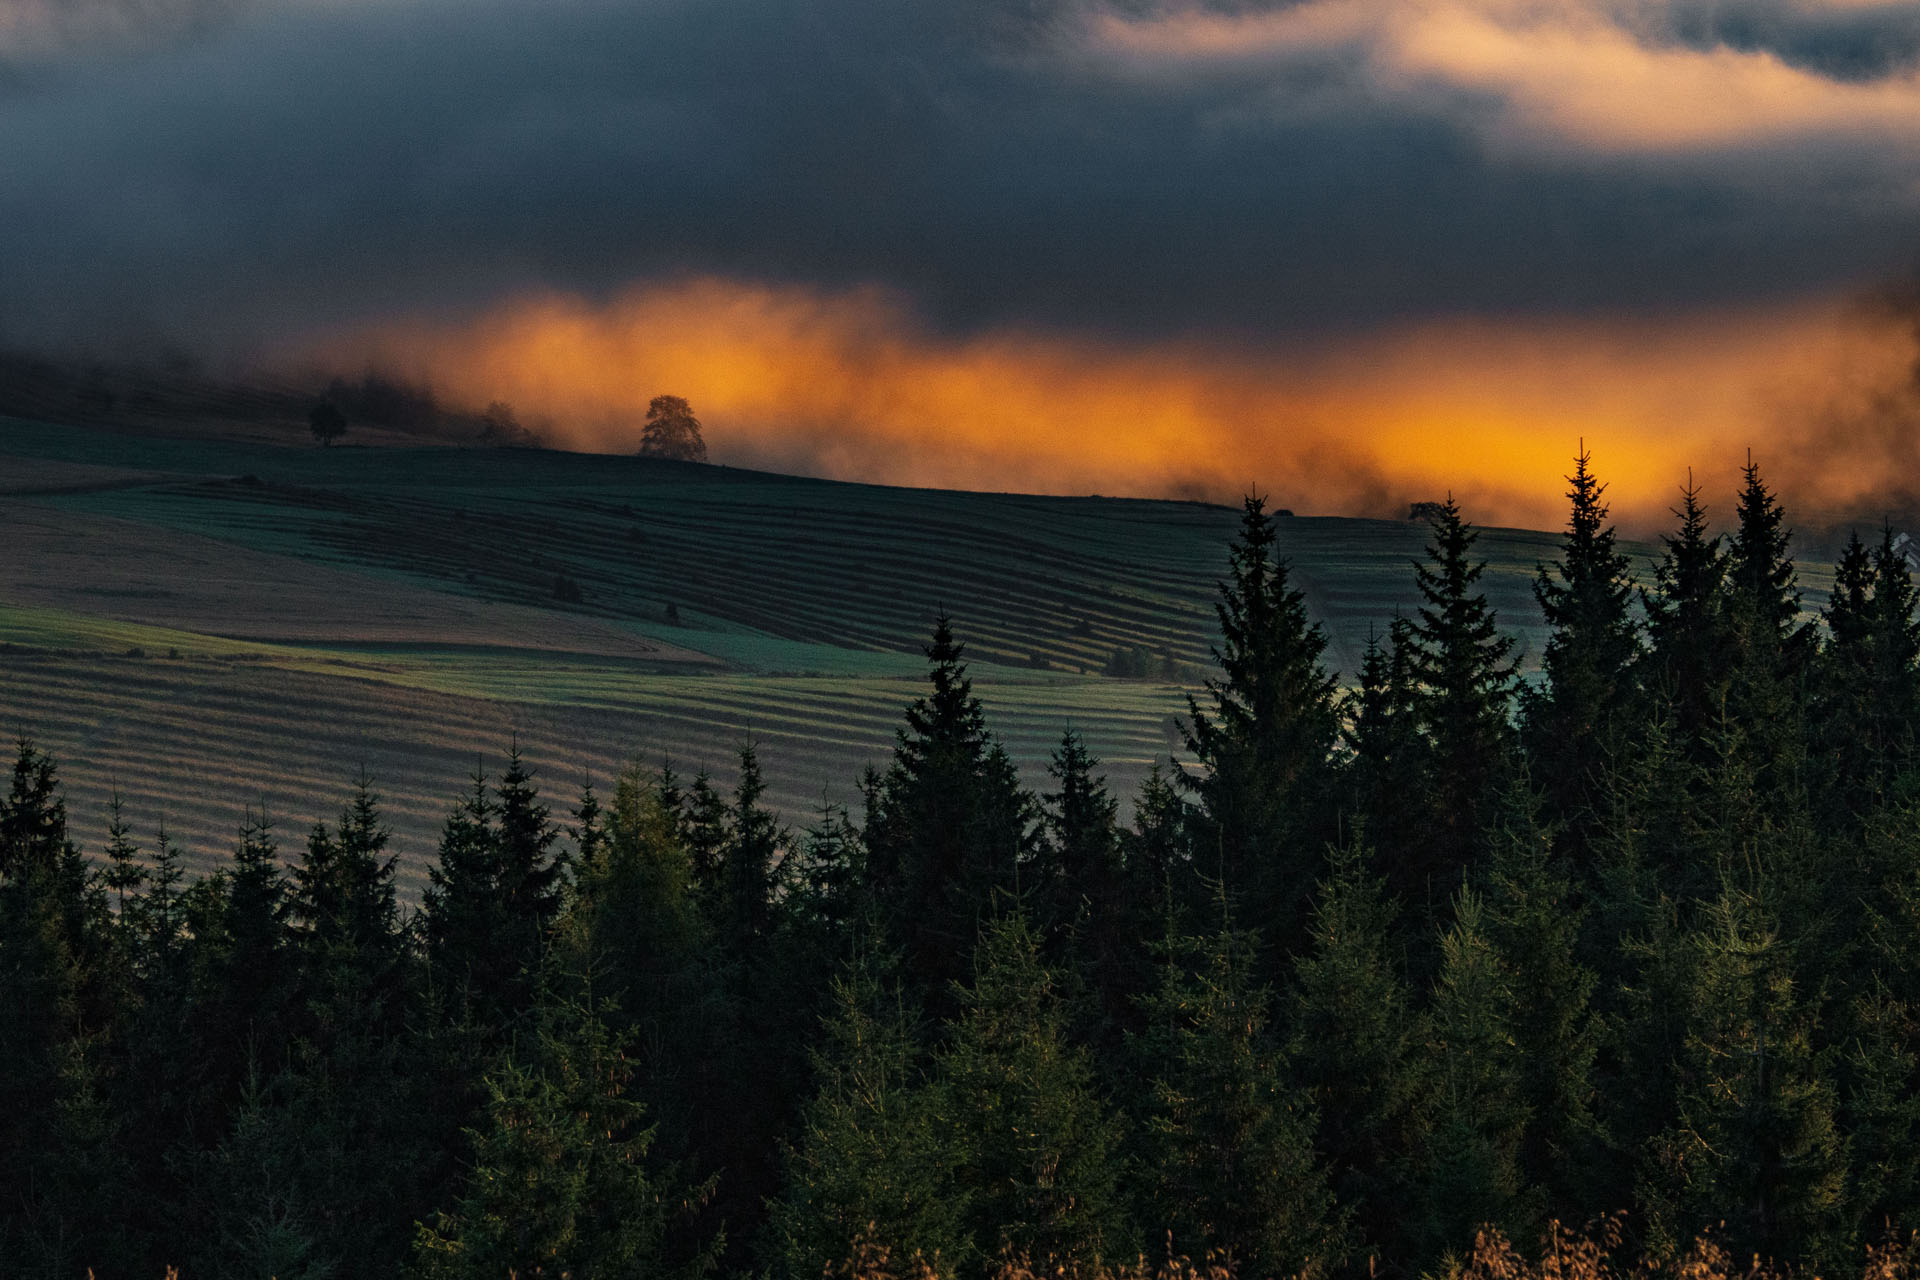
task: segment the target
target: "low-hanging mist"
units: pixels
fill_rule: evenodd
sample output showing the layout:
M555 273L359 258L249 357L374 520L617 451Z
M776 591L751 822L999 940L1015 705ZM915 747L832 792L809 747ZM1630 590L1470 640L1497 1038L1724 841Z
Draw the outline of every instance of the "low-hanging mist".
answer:
M649 398L664 391L687 397L703 417L715 461L857 480L927 486L1229 500L1252 484L1301 513L1389 515L1451 490L1485 523L1555 524L1558 481L1583 438L1601 462L1619 515L1642 532L1660 528L1690 467L1711 499L1729 488L1748 447L1782 477L1798 511L1827 518L1905 505L1914 462L1913 341L1897 308L1847 298L1660 317L1429 321L1317 345L1121 340L1007 326L956 337L921 323L906 300L882 290L827 291L704 278L635 289L604 304L556 293L520 299L469 319L390 323L332 338L310 352L347 367L366 362L423 380L469 404L505 400L561 447L618 453L635 449Z

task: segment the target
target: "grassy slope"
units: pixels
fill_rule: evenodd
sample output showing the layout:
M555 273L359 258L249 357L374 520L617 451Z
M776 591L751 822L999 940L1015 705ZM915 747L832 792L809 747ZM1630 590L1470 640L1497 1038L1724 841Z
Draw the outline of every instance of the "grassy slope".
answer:
M883 761L902 706L918 692L919 651L934 613L948 611L973 657L994 726L1036 782L1048 748L1070 722L1105 759L1118 789L1128 790L1168 745L1184 690L1161 682L1115 681L1098 674L1117 646L1144 646L1197 669L1212 638L1212 589L1236 520L1235 512L1192 503L910 491L658 462L533 451L292 447L55 427L0 418L0 473L57 475L61 484L0 486L0 503L113 547L116 590L67 587L56 609L28 602L31 572L11 600L0 594L0 726L40 737L63 761L82 838L97 847L100 805L116 778L128 789L129 812L142 828L164 821L203 857L217 856L237 821L239 805L262 800L301 825L364 764L388 798L404 854L416 868L477 752L496 760L514 734L557 791L568 795L588 775L604 780L623 757L667 755L726 777L733 746L750 733L760 743L776 800L803 820L824 794L853 800L857 771ZM1404 522L1286 519L1280 537L1313 610L1330 630L1331 662L1351 673L1370 629L1413 605L1409 559L1420 552L1424 529ZM233 617L233 581L261 582L260 564L285 565L288 584L315 577L314 564L355 575L356 599L436 599L475 619L471 633L392 643L392 628L363 609L323 611L290 584L284 598L253 602L243 629ZM1503 617L1533 652L1540 646L1528 585L1552 535L1490 529L1480 544L1491 563L1486 582ZM237 568L227 594L199 593L170 570L181 536L194 535L196 576L222 576L203 546L230 547ZM602 642L612 632L695 660L650 663ZM526 636L534 608L553 620L551 635ZM562 605L557 581L578 583L579 604ZM117 469L90 486L87 465ZM124 531L152 530L147 552Z

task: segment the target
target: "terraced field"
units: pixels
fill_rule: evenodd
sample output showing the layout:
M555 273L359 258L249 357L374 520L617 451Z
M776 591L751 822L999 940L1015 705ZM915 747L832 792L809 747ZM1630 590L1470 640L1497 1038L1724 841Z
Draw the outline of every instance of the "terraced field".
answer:
M1068 723L1088 737L1123 793L1169 750L1185 690L1202 676L1214 630L1210 604L1237 513L1192 503L899 490L638 459L507 449L314 447L0 421L0 731L28 732L61 756L80 835L97 849L106 794L117 784L141 830L164 824L206 862L222 855L245 804L265 804L294 839L364 766L385 796L410 877L417 878L440 820L478 758L492 767L514 737L561 797L636 756L727 777L739 742L757 740L779 805L801 822L826 798L848 803L863 765L884 762L903 706L920 691L921 646L937 612L952 616L996 728L1032 781ZM1302 518L1281 521L1281 547L1332 641L1331 662L1351 673L1371 630L1414 603L1410 567L1425 529L1402 522ZM1553 534L1488 530L1488 591L1507 624L1537 653L1539 623L1527 585ZM1104 675L1116 651L1141 652L1175 679L1123 680Z

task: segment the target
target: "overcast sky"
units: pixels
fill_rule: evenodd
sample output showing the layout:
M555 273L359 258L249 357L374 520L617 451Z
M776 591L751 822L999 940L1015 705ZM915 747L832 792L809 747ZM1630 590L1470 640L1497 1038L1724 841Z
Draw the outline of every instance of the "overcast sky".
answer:
M1214 4L1055 0L0 0L0 340L111 352L169 345L212 353L379 352L477 397L496 384L585 442L614 447L632 406L673 382L703 391L717 455L876 478L1152 493L1257 481L1309 497L1303 466L1346 467L1341 502L1386 504L1451 478L1439 461L1487 422L1510 475L1465 467L1458 486L1499 506L1587 433L1650 475L1679 464L1660 410L1711 470L1743 429L1797 459L1865 434L1880 442L1819 491L1838 500L1904 463L1907 334L1871 304L1920 260L1920 3L1891 0L1346 0ZM1037 404L1013 441L984 422L995 388L924 398L928 380L998 377L1002 391L1044 401L1065 379L1187 405L1097 466L1076 461L1101 398ZM592 345L634 369L633 403L579 366ZM796 391L825 360L833 378L880 381L815 402ZM741 391L755 362L781 365L779 400ZM676 313L711 341L666 362ZM1165 435L1200 442L1213 456L1176 465ZM1819 351L1818 362L1782 375L1781 351ZM1674 404L1674 387L1703 387L1711 403ZM543 356L564 321L573 354ZM918 440L938 465L898 460Z

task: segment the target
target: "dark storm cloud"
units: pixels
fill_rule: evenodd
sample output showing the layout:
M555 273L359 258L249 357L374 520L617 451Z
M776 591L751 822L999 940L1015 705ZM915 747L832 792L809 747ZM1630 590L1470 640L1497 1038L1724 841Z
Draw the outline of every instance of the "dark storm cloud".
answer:
M1870 80L1912 68L1920 56L1920 10L1896 4L1851 6L1815 6L1790 0L1681 0L1662 10L1637 9L1635 16L1642 29L1703 49L1719 46L1772 53L1786 62L1842 81Z
M892 285L956 328L1017 319L1120 332L1337 329L1441 311L1526 312L1716 304L1820 290L1907 262L1920 226L1911 189L1920 122L1890 145L1884 119L1857 135L1832 125L1681 146L1595 145L1518 91L1392 61L1392 9L1360 0L1319 0L1352 30L1240 54L1147 47L1118 58L1093 35L1113 13L1167 17L1153 6L899 0L701 0L637 4L558 0L266 0L250 7L182 5L160 41L17 41L0 84L0 336L18 342L244 345L403 310L462 309L529 287L607 296L643 277L710 272L777 282ZM1912 62L1918 7L1894 4L1824 19L1793 5L1674 5L1655 31L1641 18L1607 18L1655 50L1765 50L1822 91L1893 83ZM1226 5L1222 21L1302 14L1313 5ZM1588 33L1604 4L1545 5Z

